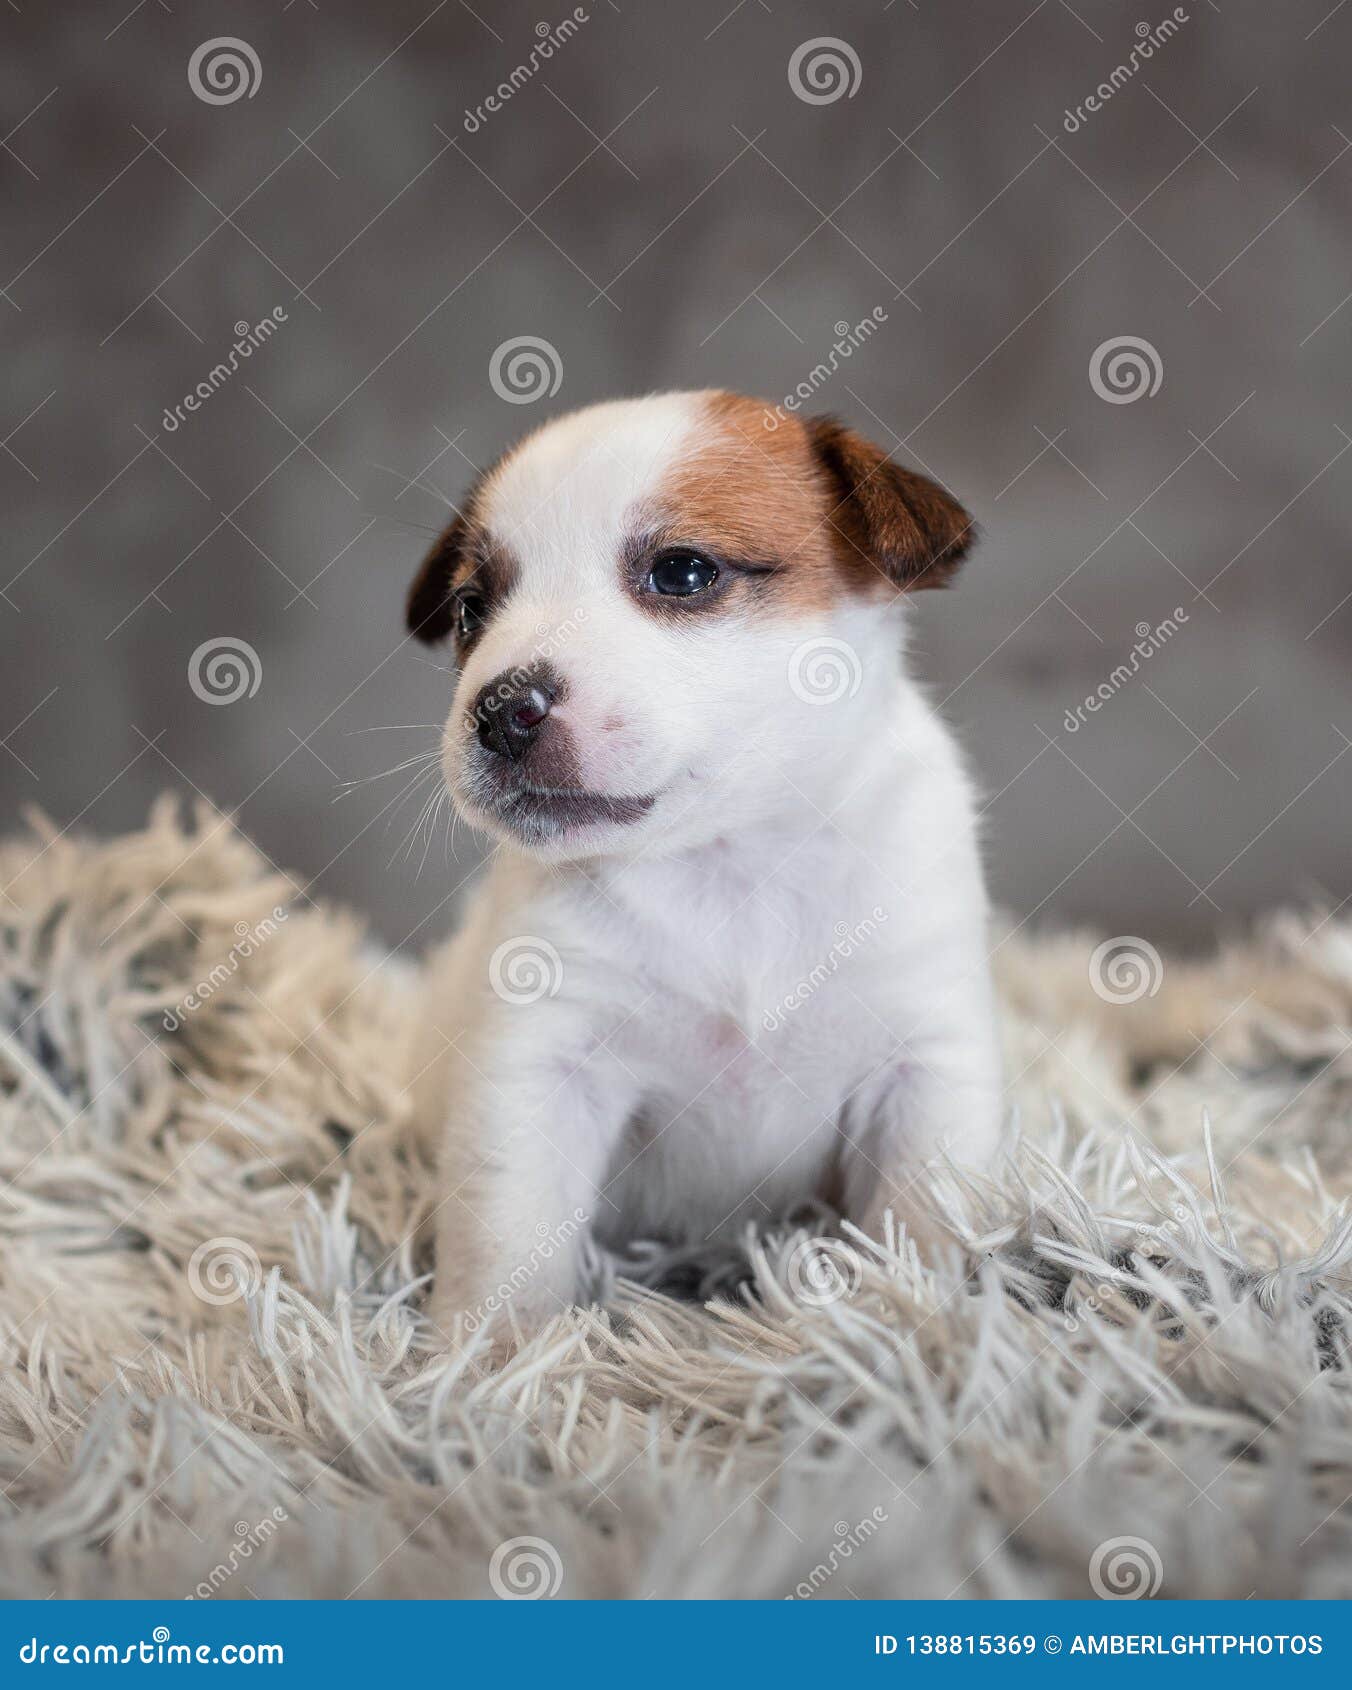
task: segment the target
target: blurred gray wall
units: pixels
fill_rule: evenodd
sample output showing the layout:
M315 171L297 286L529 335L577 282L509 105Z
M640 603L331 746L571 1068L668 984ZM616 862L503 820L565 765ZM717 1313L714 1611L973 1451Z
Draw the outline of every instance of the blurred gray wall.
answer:
M589 0L586 23L497 109L469 119L568 7L423 0L85 2L4 12L4 406L0 826L35 801L60 823L107 832L136 824L161 789L201 790L314 892L358 905L388 942L419 944L445 927L472 845L399 853L417 811L394 775L335 793L432 745L451 681L402 639L401 598L422 547L476 466L543 417L599 397L672 386L726 385L778 398L827 358L839 324L885 312L877 332L814 395L960 492L986 536L955 591L923 600L915 655L982 772L994 889L1020 913L1195 944L1284 899L1348 895L1352 586L1344 511L1352 483L1351 6L1190 1L1176 33L1113 87L1113 71L1169 9L1095 0L954 4ZM489 382L494 348L523 334L548 341L563 371L556 396L510 404ZM193 50L221 35L247 40L262 70L253 95L211 104L189 86ZM189 688L192 653L227 637L258 653L258 690L223 708ZM1146 342L1156 393L1110 403L1090 381L1095 350L1126 335ZM237 331L277 310L276 331L206 403L170 430L164 416L224 358ZM815 48L790 86L795 50L819 37L843 38L858 59L857 87L836 97ZM1180 609L1187 616L1129 680L1108 683L1138 637ZM1066 713L1103 683L1112 696L1081 725Z

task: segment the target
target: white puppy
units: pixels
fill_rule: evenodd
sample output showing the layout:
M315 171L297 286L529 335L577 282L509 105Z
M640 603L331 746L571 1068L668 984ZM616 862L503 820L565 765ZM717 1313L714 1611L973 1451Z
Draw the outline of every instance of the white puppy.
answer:
M425 563L409 597L409 628L423 640L454 639L461 671L444 737L444 776L459 812L498 842L461 930L433 966L416 1106L437 1125L441 1161L433 1317L447 1333L478 1325L505 1303L527 1329L575 1299L578 1243L587 1227L604 1243L639 1236L696 1242L765 1222L815 1195L876 1235L887 1210L924 1233L912 1181L939 1154L977 1166L990 1159L1000 1123L1000 1080L985 943L986 908L968 777L950 735L902 667L908 593L947 582L971 542L971 520L946 492L831 420L806 421L722 392L694 392L598 405L547 424L485 474Z

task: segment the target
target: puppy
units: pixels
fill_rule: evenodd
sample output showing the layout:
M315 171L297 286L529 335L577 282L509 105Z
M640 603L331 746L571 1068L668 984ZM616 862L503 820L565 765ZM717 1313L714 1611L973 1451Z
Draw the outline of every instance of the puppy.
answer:
M452 640L460 672L443 740L444 776L458 812L496 843L461 930L434 964L415 1082L419 1116L436 1122L441 1156L432 1319L448 1334L475 1328L504 1307L527 1330L575 1300L579 1245L587 1230L606 1245L639 1236L692 1243L742 1231L817 1195L876 1236L889 1209L915 1233L927 1231L913 1182L934 1158L984 1165L995 1147L1002 1108L971 784L952 739L902 665L910 594L948 583L971 545L972 522L950 494L831 419L805 420L751 400L711 390L600 404L546 424L482 476L422 567L408 598L408 627L422 641Z

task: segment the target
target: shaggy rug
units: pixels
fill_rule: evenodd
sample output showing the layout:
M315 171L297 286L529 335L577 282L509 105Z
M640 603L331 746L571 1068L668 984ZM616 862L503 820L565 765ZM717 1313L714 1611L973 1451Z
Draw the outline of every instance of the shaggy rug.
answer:
M1013 1108L1006 1156L988 1182L938 1175L932 1196L954 1239L945 1259L921 1268L904 1238L817 1237L792 1222L720 1259L675 1259L654 1246L593 1265L596 1294L493 1372L481 1354L447 1356L419 1314L430 1264L419 1234L434 1185L401 1093L415 970L372 955L352 917L312 906L221 818L163 805L142 833L98 844L37 824L0 849L0 1588L4 1596L902 1597L1352 1595L1349 1174L1352 1170L1352 921L1282 916L1204 962L1161 958L1145 939L995 934Z

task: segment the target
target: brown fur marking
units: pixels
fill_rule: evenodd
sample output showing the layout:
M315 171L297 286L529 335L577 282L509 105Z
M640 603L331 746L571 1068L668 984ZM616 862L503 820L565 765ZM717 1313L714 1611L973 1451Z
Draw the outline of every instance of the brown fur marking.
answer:
M831 419L801 419L756 400L718 391L707 396L708 444L676 465L650 504L673 537L707 545L713 552L776 565L773 601L798 612L820 609L842 591L880 595L946 584L974 538L973 523L961 506L936 483L895 463L875 445Z
M818 462L828 479L832 526L840 538L842 561L853 570L878 571L895 587L904 591L946 586L976 538L974 522L962 506L939 484L898 464L873 443L829 417L808 420L804 425Z

